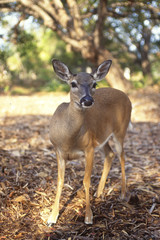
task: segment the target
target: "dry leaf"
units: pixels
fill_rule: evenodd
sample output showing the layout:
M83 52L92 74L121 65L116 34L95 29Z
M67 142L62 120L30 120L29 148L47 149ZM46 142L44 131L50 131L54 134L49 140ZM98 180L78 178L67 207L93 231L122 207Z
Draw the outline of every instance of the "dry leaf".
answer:
M39 96L21 97L21 101L17 96L11 99L19 108L14 108L14 111L8 111L9 116L3 114L2 118L0 118L0 138L1 136L0 147L1 170L0 199L1 208L0 215L0 222L2 223L0 240L11 239L51 239L78 239L76 240L101 239L160 239L160 212L158 196L160 195L160 159L159 136L160 106L159 93L148 94L141 92L132 95L133 105L133 110L132 119L137 119L141 122L133 122L133 131L127 133L125 140L124 148L126 157L126 173L128 194L137 193L138 199L131 197L132 206L120 200L121 171L120 164L117 157L114 161L106 183L105 190L102 197L97 200L92 194L96 192L103 166L104 158L99 152L95 153L94 165L92 174L90 192L91 206L93 213L93 225L84 225L85 207L85 191L81 191L83 183L85 163L83 158L66 163L65 182L66 186L71 186L73 190L67 187L63 188L60 204L60 214L58 220L53 229L46 226L46 222L55 199L57 182L57 164L54 149L49 140L49 125L53 102L51 97L45 96L45 106L49 106L47 112L41 106L38 111L34 106L40 106L39 102L43 96ZM0 108L0 113L6 102L5 95ZM153 106L153 102L157 109L147 109L147 106ZM145 111L143 111L143 104L147 98L145 105ZM41 214L43 211L47 213L42 218ZM154 196L156 199L156 206L153 201ZM137 107L135 105L136 102L141 104ZM30 101L30 107L27 109L27 105ZM44 111L49 115L43 115Z
M13 199L12 201L16 202L20 202L24 203L30 201L30 199L29 195L25 194L20 196L19 196Z

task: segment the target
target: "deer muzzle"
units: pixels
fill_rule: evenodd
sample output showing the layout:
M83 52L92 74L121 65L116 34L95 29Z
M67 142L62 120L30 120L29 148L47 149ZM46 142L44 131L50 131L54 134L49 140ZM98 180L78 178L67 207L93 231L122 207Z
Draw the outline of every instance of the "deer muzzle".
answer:
M94 104L94 100L91 96L88 95L84 96L82 99L81 97L80 103L82 107L87 107L85 108L90 107Z

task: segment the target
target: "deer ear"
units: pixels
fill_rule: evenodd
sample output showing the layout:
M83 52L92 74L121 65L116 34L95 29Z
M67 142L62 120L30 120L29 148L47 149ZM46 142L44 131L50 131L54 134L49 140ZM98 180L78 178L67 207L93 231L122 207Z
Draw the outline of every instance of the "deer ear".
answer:
M53 59L52 62L53 68L57 76L64 81L69 81L72 75L73 75L67 66L63 63L56 59Z
M107 74L109 70L112 63L112 61L110 60L106 60L108 61L105 61L99 65L99 67L95 69L92 73L93 78L97 81L99 81L103 79Z

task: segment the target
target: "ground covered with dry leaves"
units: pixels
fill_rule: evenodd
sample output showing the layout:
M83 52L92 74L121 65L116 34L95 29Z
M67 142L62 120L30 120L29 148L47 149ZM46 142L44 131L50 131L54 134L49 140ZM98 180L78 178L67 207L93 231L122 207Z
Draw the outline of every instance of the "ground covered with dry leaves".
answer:
M135 92L130 95L133 105L133 113L132 117L133 129L127 133L125 141L127 188L127 197L125 201L120 200L121 175L120 166L117 157L115 159L107 181L105 190L103 196L97 199L93 196L97 188L103 165L103 158L100 152L96 152L93 172L92 176L91 199L92 208L94 216L94 225L84 225L85 201L84 190L82 186L84 171L84 158L67 162L66 167L65 183L61 199L60 209L60 215L57 223L50 228L45 224L53 203L56 191L57 167L56 159L54 150L49 140L48 131L49 122L52 114L57 104L61 101L59 95L41 95L12 97L8 96L0 96L0 211L0 240L22 239L26 240L37 239L49 240L60 239L74 240L112 239L128 240L137 239L156 240L160 239L160 145L159 141L160 137L160 117L159 113L160 103L160 96L157 90L150 90ZM69 97L63 96L62 101Z

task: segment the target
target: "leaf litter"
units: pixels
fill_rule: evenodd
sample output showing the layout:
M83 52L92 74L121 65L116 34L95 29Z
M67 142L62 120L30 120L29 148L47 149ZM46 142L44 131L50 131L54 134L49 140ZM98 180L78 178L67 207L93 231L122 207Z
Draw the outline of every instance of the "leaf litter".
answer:
M27 240L31 239L44 240L65 239L69 240L108 239L114 240L121 239L139 239L156 240L160 239L160 146L159 142L160 138L160 132L159 115L153 120L137 122L138 114L133 116L133 130L128 131L124 145L126 157L127 193L125 201L120 201L121 176L120 165L116 156L107 180L103 195L98 200L94 197L98 184L100 178L103 165L103 156L98 152L95 153L95 158L92 176L91 199L91 204L94 216L93 225L84 225L85 203L85 196L83 186L82 187L85 163L83 158L66 163L65 183L60 204L60 215L56 224L51 227L46 226L46 222L53 204L56 191L57 167L55 152L49 140L49 123L51 116L46 114L34 114L34 109L32 114L11 114L7 113L1 117L0 134L0 160L1 158L0 170L0 240L23 239Z

